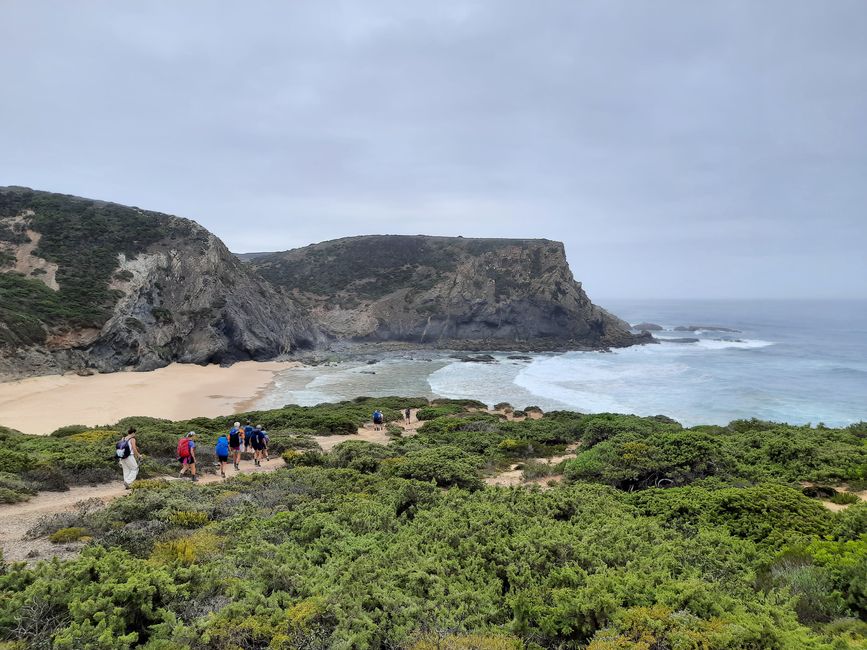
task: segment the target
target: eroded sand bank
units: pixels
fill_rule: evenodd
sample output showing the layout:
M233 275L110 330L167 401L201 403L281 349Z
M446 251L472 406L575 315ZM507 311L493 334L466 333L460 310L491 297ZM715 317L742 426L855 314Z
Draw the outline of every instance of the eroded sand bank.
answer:
M122 372L84 377L73 375L35 377L0 384L0 424L26 433L45 435L63 425L80 424L89 426L111 424L125 417L139 415L173 419L186 419L200 416L213 417L251 409L260 395L271 383L276 372L301 365L296 362L249 362L237 363L228 367L175 364L150 372Z

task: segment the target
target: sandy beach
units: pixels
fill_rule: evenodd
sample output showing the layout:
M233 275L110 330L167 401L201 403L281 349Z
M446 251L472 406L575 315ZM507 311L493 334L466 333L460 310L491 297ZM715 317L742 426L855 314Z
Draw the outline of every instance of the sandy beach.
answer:
M125 417L139 415L173 419L185 419L202 416L213 417L253 409L257 399L270 384L278 371L302 365L297 362L260 362L250 361L237 363L229 367L175 364L150 372L123 372L82 377L74 374L34 377L0 384L0 424L30 434L45 435L64 425L81 424L89 426L111 424Z

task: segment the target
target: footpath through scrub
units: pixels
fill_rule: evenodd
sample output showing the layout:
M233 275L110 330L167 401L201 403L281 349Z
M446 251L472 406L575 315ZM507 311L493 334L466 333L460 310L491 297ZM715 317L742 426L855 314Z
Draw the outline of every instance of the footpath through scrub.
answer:
M41 492L27 501L14 504L0 505L0 543L5 561L33 561L55 557L63 558L77 553L82 544L54 544L46 538L28 539L27 534L43 517L76 510L83 502L94 499L107 503L128 493L118 475L118 481L90 486L75 486L64 492ZM356 434L311 436L326 453L345 440L360 440L383 445L391 441L385 428L376 431L371 423L358 428ZM222 479L218 473L199 473L199 484L207 484L227 480L238 474L268 473L286 466L280 457L273 457L257 468L251 461L243 461L239 471L227 469L227 479ZM414 435L423 423L416 419L416 409L412 409L410 423L396 422L403 430L405 436ZM188 481L191 479L165 476L168 481Z

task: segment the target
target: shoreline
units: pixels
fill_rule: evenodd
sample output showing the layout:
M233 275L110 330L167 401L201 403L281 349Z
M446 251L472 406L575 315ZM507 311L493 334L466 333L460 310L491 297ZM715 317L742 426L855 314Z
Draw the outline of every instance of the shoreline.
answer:
M251 410L267 391L279 371L304 365L297 361L243 361L224 368L216 365L174 364L148 372L116 372L82 377L74 374L40 376L0 383L0 425L35 435L46 435L60 427L75 424L91 426L110 425L126 417L143 416L180 420L202 417L216 417Z

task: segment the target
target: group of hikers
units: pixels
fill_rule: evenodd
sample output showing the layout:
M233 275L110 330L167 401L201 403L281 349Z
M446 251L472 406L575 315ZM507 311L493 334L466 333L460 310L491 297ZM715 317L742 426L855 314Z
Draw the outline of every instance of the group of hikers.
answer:
M373 412L372 417L373 424L374 426L374 430L381 430L384 425L384 416L381 410L378 409ZM411 409L407 407L403 413L405 424L410 424L411 420Z
M219 463L221 477L226 478L225 469L231 457L235 471L240 469L241 452L253 453L254 466L261 466L262 460L269 461L269 436L262 426L254 426L248 421L242 428L240 422L235 422L229 432L220 436L215 444L215 454ZM137 446L135 428L129 428L127 433L116 445L116 455L123 471L123 484L127 490L136 479L142 455ZM179 479L189 472L192 481L198 481L196 466L196 431L190 431L177 442L177 458L181 465ZM374 430L381 430L384 425L384 414L377 408L372 415ZM411 420L411 410L406 408L403 415L407 425Z
M215 454L219 463L221 477L226 478L226 465L231 457L235 471L240 470L241 452L253 453L254 466L261 466L262 461L270 461L268 445L270 440L268 435L261 425L254 426L248 421L243 428L239 422L235 422L229 432L220 436L215 444ZM116 444L116 455L123 471L123 485L128 490L137 477L142 456L136 441L137 430L129 427L127 434ZM198 481L196 466L196 431L190 431L179 440L177 446L177 459L181 465L179 479L188 473L193 481Z

